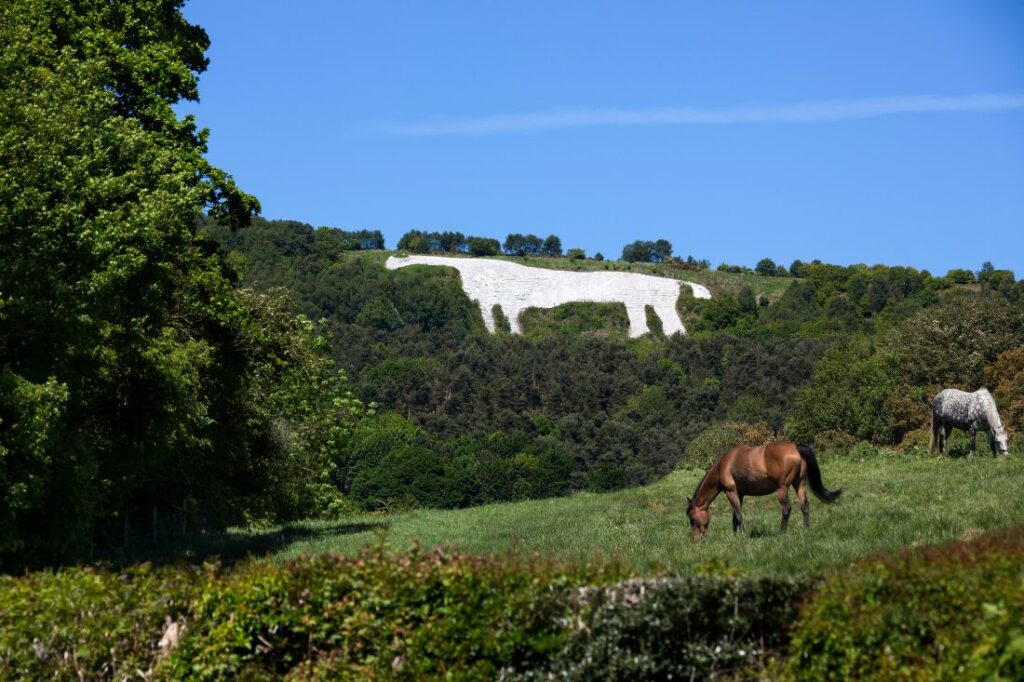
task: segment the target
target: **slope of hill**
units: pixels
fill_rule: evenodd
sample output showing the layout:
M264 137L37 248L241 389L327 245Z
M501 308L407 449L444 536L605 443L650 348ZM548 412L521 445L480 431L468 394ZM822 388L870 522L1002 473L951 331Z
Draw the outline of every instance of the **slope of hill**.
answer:
M1024 470L1020 449L1009 458L939 459L921 454L901 454L864 447L848 456L823 456L822 465L826 485L845 489L842 499L831 506L811 500L811 530L805 531L795 519L785 535L778 534L779 505L774 495L746 498L744 512L749 534L733 535L729 505L723 496L713 504L711 530L699 543L691 541L684 508L704 470L678 470L654 485L605 494L583 493L564 498L496 504L462 510L419 510L402 513L353 516L342 522L307 522L276 531L238 532L229 539L236 550L270 551L279 559L326 551L354 554L362 547L382 542L399 549L417 542L428 547L446 543L468 553L537 553L559 559L579 561L617 557L644 572L660 569L684 575L709 566L734 569L746 574L790 575L816 572L875 552L968 537L987 530L1024 524L1024 505L1015 487Z
M657 481L682 461L696 459L689 445L724 421L767 424L761 431L800 438L910 446L920 442L928 419L927 402L938 386L998 386L996 399L1009 407L1009 424L1016 424L1024 413L1014 353L1024 329L1023 287L1008 273L992 273L977 293L964 290L960 275L938 278L910 267L802 265L798 279L566 258L514 258L514 262L566 269L607 269L659 274L706 282L714 297L706 302L681 294L677 305L689 335L628 337L623 305L573 302L553 309L528 309L521 318L525 336L487 333L477 306L465 295L455 269L418 267L389 271L383 265L390 252L356 250L347 233L290 222L260 220L238 232L210 225L204 231L219 244L244 287L285 289L294 309L322 322L335 360L345 368L363 399L377 404L377 414L360 422L350 440L338 446L333 482L353 505L370 510L406 505L453 508L498 501L550 497L581 490L602 491ZM712 432L699 442L718 442Z

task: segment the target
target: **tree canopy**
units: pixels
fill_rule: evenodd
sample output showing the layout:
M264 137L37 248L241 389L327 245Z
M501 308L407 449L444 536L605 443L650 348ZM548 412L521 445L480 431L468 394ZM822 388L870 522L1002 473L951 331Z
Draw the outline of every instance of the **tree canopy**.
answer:
M157 505L182 507L190 500L218 519L276 513L278 462L266 455L280 448L272 424L283 414L272 396L290 383L293 372L312 372L333 391L344 391L316 361L312 330L299 324L271 297L237 292L221 259L195 232L201 211L233 229L246 226L260 205L205 159L208 134L189 116L178 118L171 105L197 96L197 77L206 67L207 33L183 19L180 0L87 1L13 0L0 6L0 237L5 256L0 262L0 489L0 565L74 557L124 515Z

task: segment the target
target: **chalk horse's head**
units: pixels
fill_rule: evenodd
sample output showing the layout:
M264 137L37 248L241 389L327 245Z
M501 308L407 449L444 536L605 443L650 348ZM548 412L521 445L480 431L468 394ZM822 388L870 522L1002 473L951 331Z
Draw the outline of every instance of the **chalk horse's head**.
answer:
M415 258L410 256L405 256L401 257L392 255L388 257L385 263L386 269L393 270L410 265L415 264Z

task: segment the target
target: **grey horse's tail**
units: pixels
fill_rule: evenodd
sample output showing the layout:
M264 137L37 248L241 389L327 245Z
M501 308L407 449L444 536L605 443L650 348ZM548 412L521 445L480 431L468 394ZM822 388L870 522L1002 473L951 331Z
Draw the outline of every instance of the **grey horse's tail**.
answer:
M930 429L930 433L928 450L930 454L934 453L936 442L936 426L935 413L933 409L931 415Z
M806 462L808 470L808 479L810 483L810 487L815 496L824 502L831 503L837 500L840 496L842 492L841 490L830 491L824 487L819 466L815 455L810 446L802 444L797 444L798 451L802 459Z

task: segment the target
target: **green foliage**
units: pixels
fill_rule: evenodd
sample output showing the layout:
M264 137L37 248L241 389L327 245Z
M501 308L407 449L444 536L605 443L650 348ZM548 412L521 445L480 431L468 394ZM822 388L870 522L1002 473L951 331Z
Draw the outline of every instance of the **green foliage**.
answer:
M967 284L975 282L976 280L974 273L967 269L952 269L947 272L945 277L948 281L954 284Z
M840 455L847 455L858 443L857 439L853 436L843 431L836 429L829 429L820 432L815 436L813 444L815 451L819 453L832 453Z
M265 296L235 290L224 263L196 232L202 210L227 231L246 225L259 204L205 159L207 133L191 117L177 118L172 104L197 97L196 78L206 67L207 34L186 22L178 0L70 3L53 0L16 0L0 6L0 168L19 170L0 181L0 238L6 249L0 265L0 379L3 383L0 479L0 566L6 568L79 558L94 543L102 548L115 543L121 519L141 509L189 506L216 525L253 517L274 518L311 507L295 502L309 493L307 466L321 479L327 466L313 441L335 428L325 424L355 405L339 377L330 378L313 333ZM313 416L312 409L341 400L333 411ZM358 239L374 241L376 233L356 233Z
M565 587L616 575L613 568L569 568L538 561L525 564L463 555L442 549L428 551L416 548L396 555L377 549L352 558L322 555L283 564L252 564L211 586L196 604L190 630L169 661L167 672L176 679L209 679L294 676L321 679L484 679L530 668L545 660L564 641L563 619L569 608Z
M902 380L912 385L942 387L957 387L972 391L983 385L985 364L994 362L1001 352L1019 346L1024 334L1024 310L996 297L959 295L940 306L918 313L890 334L886 344L896 363L896 370Z
M467 241L467 245L469 253L474 256L495 256L499 254L501 249L499 240L491 238L469 237Z
M672 245L666 240L660 239L656 241L651 241L639 240L626 245L623 249L622 260L627 262L660 263L664 262L670 258L672 254Z
M156 568L143 564L118 573L88 568L72 568L55 572L43 571L19 577L0 577L0 678L11 680L71 679L128 679L140 674L148 675L158 662L159 652L158 644L170 623L184 624L207 582L216 576L215 566L196 568L184 566Z
M19 521L24 522L24 515L43 513L44 505L48 493L47 484L48 473L66 427L64 423L65 404L68 398L67 387L52 378L43 383L34 384L4 368L0 372L0 480L0 489L6 497L0 509L0 556L23 552L35 556L41 549L36 547L25 548L26 544L38 545L45 543L45 539L25 535L19 531ZM80 511L87 512L89 500L71 497L70 501L76 501L86 507ZM73 519L61 519L62 523L74 523ZM62 535L72 534L66 531Z
M797 440L812 442L818 434L827 431L841 431L859 440L866 440L878 443L892 443L896 436L892 413L887 408L887 400L898 387L898 376L888 357L876 352L873 346L866 343L840 344L828 352L814 370L814 380L798 396L786 425L786 433Z
M513 233L508 235L503 245L504 252L508 255L515 256L536 256L544 254L544 243L540 238L535 235L529 234L525 235L517 233Z
M707 469L722 455L736 445L742 444L759 446L771 441L774 435L770 428L762 423L754 425L736 422L717 422L703 431L687 445L685 456L680 462L680 466Z
M865 560L828 578L807 605L796 626L784 670L791 678L825 680L898 678L913 679L1017 679L1024 664L1019 618L1024 604L1024 584L1020 568L1024 555L1024 535L1018 530L969 541Z
M762 578L758 579L700 577L637 579L607 587L583 589L575 600L568 641L547 666L529 671L522 679L622 680L705 679L728 677L756 663L765 653L784 644L798 604L811 584L807 579Z
M989 364L984 371L985 386L990 387L1005 426L1014 434L1024 432L1024 346L1017 346L999 354L993 363Z

